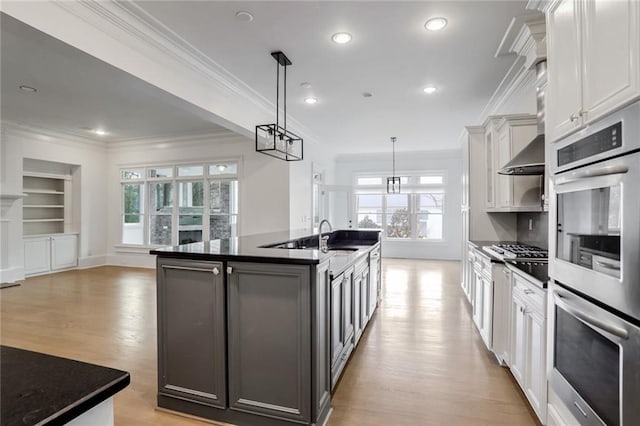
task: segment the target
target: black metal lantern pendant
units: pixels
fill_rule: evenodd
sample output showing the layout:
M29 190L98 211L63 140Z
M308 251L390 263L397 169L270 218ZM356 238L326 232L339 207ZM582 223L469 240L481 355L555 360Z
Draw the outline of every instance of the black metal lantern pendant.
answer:
M387 193L392 194L401 193L400 187L401 181L400 177L395 177L395 143L397 139L396 137L391 137L391 139L393 150L393 162L392 177L387 177Z
M256 151L280 159L288 161L298 161L303 160L303 139L288 130L287 129L287 123L286 82L287 82L286 71L287 67L293 64L282 51L271 52L271 56L277 61L277 68L276 123L257 125L255 138L256 142ZM284 107L283 126L280 126L280 122L279 118L280 114L279 104L280 94L280 67L284 67L284 77L283 81L284 91Z

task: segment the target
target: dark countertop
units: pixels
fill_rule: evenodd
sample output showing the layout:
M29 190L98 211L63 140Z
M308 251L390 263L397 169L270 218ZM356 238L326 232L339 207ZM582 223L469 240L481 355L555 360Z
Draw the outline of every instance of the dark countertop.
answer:
M0 350L0 425L64 424L84 413L123 389L130 383L130 376L127 372L73 360L1 345Z
M526 262L510 262L508 261L504 264L510 269L516 273L518 273L528 280L543 288L547 288L547 282L549 281L548 270L548 263Z
M345 249L354 249L354 254L347 256L337 256L332 252L324 253L317 249L308 248L304 249L266 248L260 246L282 243L300 238L309 237L309 231L298 230L258 234L228 239L214 240L169 247L158 248L150 251L150 253L161 257L180 258L198 260L234 260L279 263L296 264L317 264L329 259L333 258L336 265L342 261L336 258L346 258L345 261L352 261L361 254L370 250L379 240L370 240L353 238L349 239L340 239L338 248ZM357 237L359 232L369 233L374 232L379 234L380 230L348 230L353 237ZM342 232L336 229L335 233Z

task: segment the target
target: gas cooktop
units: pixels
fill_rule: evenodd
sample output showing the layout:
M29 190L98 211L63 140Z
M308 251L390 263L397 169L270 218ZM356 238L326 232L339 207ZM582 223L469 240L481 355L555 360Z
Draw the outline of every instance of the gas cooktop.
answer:
M524 244L495 244L490 246L483 246L482 249L488 253L501 260L522 261L533 261L541 263L547 262L548 258L548 251L537 247Z

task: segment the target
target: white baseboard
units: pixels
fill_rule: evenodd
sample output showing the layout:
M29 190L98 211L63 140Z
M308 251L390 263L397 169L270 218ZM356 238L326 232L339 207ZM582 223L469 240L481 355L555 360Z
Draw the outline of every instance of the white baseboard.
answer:
M8 268L6 269L0 269L0 282L5 283L12 283L26 279L24 273L24 268Z
M97 256L92 256L82 257L78 259L78 264L77 269L84 269L96 267L103 266L107 265L107 255L99 255Z

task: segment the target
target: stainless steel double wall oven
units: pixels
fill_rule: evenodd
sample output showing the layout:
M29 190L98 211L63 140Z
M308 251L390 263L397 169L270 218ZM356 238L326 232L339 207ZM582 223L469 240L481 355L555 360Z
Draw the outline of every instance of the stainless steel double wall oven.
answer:
M549 223L556 228L551 234L549 252L552 302L550 316L553 326L553 337L549 353L551 361L549 379L552 388L582 424L632 425L640 422L640 267L640 103L636 103L601 120L553 145L551 154L552 194Z

